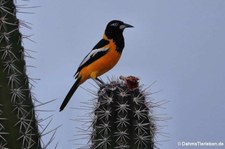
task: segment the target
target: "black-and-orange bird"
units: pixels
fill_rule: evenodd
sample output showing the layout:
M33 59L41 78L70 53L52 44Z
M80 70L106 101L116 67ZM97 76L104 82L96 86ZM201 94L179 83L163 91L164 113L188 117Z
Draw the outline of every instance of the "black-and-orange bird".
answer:
M76 80L75 82L66 96L60 108L61 112L65 107L76 90L79 86L80 85L88 79L91 78L100 81L97 77L100 76L114 67L117 63L120 58L121 55L125 45L124 41L123 32L125 28L133 27L134 26L130 25L118 20L113 20L108 23L105 30L103 37L94 47L90 52L83 60L79 66L74 76Z

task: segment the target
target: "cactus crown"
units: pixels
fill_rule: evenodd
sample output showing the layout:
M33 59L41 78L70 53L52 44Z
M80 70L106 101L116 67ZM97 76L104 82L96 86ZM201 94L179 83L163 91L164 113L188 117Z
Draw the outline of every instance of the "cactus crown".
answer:
M101 86L97 94L97 102L93 112L94 114L94 119L92 123L91 145L89 149L153 149L155 146L154 139L156 128L155 124L155 120L151 114L152 110L149 108L149 104L146 100L146 96L145 92L141 90L137 83L136 85L130 82L126 77L126 82L118 81L112 81L108 84L99 85Z

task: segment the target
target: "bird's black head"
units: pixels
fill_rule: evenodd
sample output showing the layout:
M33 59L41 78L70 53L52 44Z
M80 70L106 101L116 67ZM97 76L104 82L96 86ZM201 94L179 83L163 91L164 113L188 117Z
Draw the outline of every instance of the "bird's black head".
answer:
M118 20L113 20L109 22L106 27L105 34L109 39L110 39L114 38L112 39L123 37L122 34L125 28L133 27L134 26L130 25Z

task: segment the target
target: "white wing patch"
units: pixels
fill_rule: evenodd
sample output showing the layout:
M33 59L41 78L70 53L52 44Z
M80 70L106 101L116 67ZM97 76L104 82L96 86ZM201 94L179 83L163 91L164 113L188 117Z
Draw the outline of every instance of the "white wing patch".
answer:
M93 49L83 60L80 65L81 66L85 63L92 57L94 57L97 53L106 51L109 49L107 48L102 48L98 49Z

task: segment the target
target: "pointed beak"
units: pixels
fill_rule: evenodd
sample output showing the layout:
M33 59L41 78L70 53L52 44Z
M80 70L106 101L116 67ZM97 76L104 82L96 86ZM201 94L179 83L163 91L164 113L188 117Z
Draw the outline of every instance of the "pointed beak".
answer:
M120 29L123 30L126 28L132 28L133 26L129 24L123 23L124 24L120 25Z
M124 23L125 28L132 28L135 27L129 24Z

